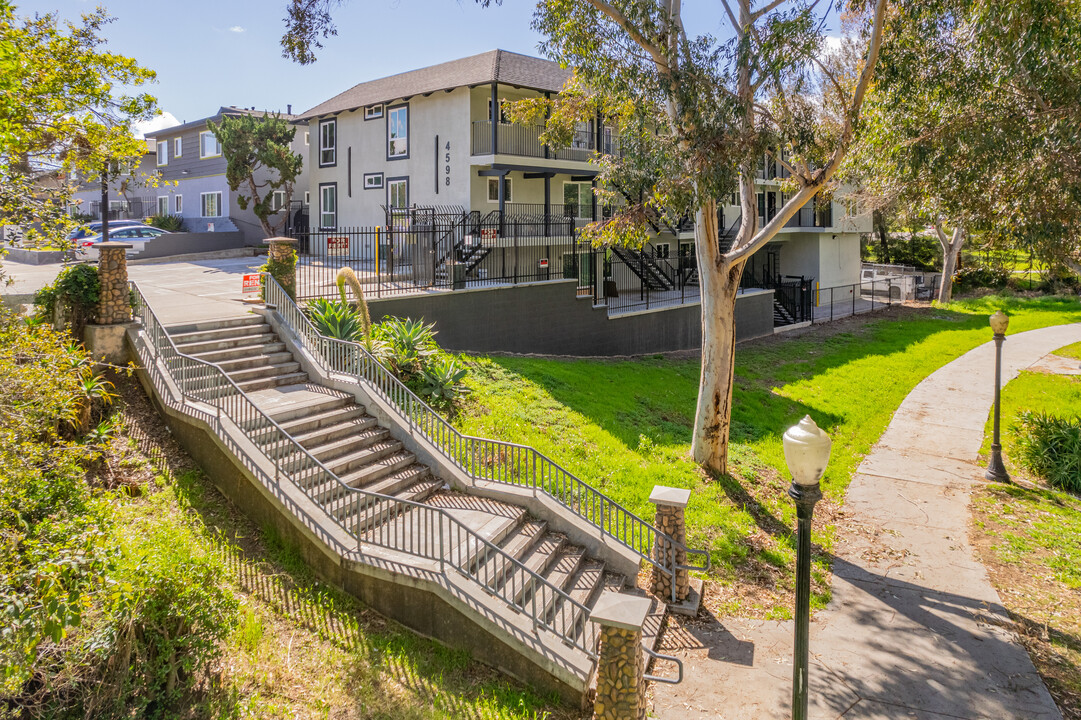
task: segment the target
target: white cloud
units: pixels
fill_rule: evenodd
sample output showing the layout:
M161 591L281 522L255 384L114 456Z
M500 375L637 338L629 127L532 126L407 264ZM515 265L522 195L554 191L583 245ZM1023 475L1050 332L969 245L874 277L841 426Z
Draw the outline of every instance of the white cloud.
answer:
M147 121L142 121L135 124L136 137L144 137L146 133L155 131L175 126L181 124L174 115L164 110L161 114Z
M245 32L245 28L238 25L234 25L229 28L229 31L235 33L241 33Z

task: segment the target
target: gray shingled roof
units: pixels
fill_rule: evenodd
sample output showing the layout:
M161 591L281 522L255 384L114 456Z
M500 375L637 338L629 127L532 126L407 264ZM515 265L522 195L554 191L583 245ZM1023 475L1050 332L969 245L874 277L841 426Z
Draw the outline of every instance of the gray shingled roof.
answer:
M301 120L327 115L402 98L465 86L470 86L495 82L542 91L559 92L571 72L551 61L502 50L494 50L480 54L359 84L297 116Z
M149 139L164 135L171 135L191 129L198 126L205 128L207 120L216 120L224 116L238 116L244 114L260 117L276 114L276 111L250 109L233 106L221 106L215 114L196 120L156 130L146 133L145 137ZM280 116L287 121L294 121L297 116L288 114L280 111Z

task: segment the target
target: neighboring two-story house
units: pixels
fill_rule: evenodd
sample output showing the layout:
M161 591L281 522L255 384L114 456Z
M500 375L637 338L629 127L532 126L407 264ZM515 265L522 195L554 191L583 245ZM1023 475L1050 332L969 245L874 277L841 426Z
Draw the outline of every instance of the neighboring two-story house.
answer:
M511 124L503 114L504 102L533 97L549 97L561 91L571 72L550 61L498 50L359 84L297 116L308 128L312 227L325 230L388 224L387 208L455 207L501 218L500 237L516 218L573 218L576 226L605 217L610 210L599 206L594 191L598 169L591 161L598 153L618 153L620 140L613 126L598 117L581 124L569 147L553 150L539 140L542 128ZM789 275L816 279L823 286L860 282L859 233L869 230L869 220L849 218L839 203L806 206L748 266L749 282ZM652 251L662 256L693 255L693 227L688 222L674 228L658 221ZM759 213L763 222L772 217L783 201L779 186L783 176L773 162L762 162ZM739 207L732 201L721 209L722 235L738 217ZM550 235L549 226L533 223L532 234Z
M221 145L207 127L208 120L219 124L224 116L250 115L265 116L267 112L224 105L213 116L148 133L147 140L154 145L154 170L160 173L163 182L153 191L155 198L154 214L180 215L184 218L185 229L190 232L240 231L248 244L258 244L266 237L251 207L242 210L237 203L237 195L246 194L244 187L231 192L225 179L226 161L221 152ZM302 128L298 128L292 144L293 151L305 158L304 167L295 184L291 208L286 205L285 191L277 191L282 214L299 213L308 185L306 135ZM283 114L283 118L292 121L293 115ZM257 176L257 183L264 179Z
M115 220L141 220L156 213L156 200L157 190L153 185L157 174L156 145L153 141L147 141L142 156L134 158L121 167L118 176L110 180L108 192L109 218ZM70 179L78 186L71 199L71 211L101 219L101 176L77 176Z

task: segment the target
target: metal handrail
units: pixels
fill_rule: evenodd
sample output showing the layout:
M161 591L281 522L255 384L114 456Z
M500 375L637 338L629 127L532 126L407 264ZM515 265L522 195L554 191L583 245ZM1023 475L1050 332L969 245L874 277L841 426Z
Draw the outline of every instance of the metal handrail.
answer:
M153 352L152 361L161 361L185 399L214 406L219 422L223 414L246 433L275 468L275 482L284 474L347 533L356 539L358 551L363 542L439 562L442 573L448 561L455 570L481 584L485 590L531 618L534 628L542 626L595 660L595 633L587 624L579 640L577 628L589 614L588 608L441 508L349 486L255 404L218 365L181 353L134 281L129 283L138 300L136 311ZM379 516L393 517L405 514L402 508L419 513L422 521L390 527ZM359 525L351 529L340 522L333 506L343 509L352 505ZM312 489L328 484L340 493L327 504L327 493L315 494ZM370 533L360 531L362 517L366 523L374 513L376 519ZM419 527L424 533L411 532Z
M648 674L643 675L643 680L668 684L678 684L682 682L683 678L684 669L682 661L678 657L658 653L644 646L641 648L646 654L655 660L672 662L677 665L678 673L675 679Z
M688 548L575 476L530 446L462 434L407 387L359 344L323 336L272 276L265 275L265 299L328 371L347 374L374 390L396 410L412 432L419 433L440 450L447 459L472 479L529 487L550 497L673 578L676 569L660 564L650 551L659 544L705 558L704 564L685 568L705 571L710 567L709 551ZM672 602L676 603L674 582L672 582Z

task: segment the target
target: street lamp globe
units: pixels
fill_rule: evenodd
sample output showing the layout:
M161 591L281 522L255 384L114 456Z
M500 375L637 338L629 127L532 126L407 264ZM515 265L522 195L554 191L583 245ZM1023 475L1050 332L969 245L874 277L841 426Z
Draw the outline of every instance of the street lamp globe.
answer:
M1005 335L1009 322L1009 316L1004 313L1000 309L990 316L990 325L995 335Z
M812 486L817 485L825 471L830 455L832 442L828 435L817 426L810 416L806 415L798 424L788 429L783 435L783 447L785 459L795 484L802 486Z

